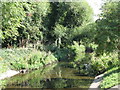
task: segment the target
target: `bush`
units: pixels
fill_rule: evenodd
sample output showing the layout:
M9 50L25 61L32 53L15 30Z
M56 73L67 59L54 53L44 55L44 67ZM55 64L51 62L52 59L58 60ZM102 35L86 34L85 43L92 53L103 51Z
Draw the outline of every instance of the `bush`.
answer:
M84 45L80 45L76 42L74 41L73 43L75 44L71 46L71 49L73 49L75 54L75 56L74 59L75 57L74 61L78 61L82 60L85 56L85 46Z
M73 59L73 55L74 57L73 53L74 54L72 49L68 47L64 47L66 48L62 48L56 49L56 52L55 50L54 54L59 61L65 61L66 62L74 60Z
M119 64L118 53L116 52L112 52L114 53L107 54L103 53L105 54L98 56L100 57L96 57L95 54L92 56L91 61L91 66L95 73L99 73L98 74L103 72L112 67L120 65Z
M51 63L57 61L57 60L53 55L52 53L47 53L43 51L39 52L41 51L35 51L37 50L34 51L27 56L23 58L23 59L22 61L21 59L21 63L17 65L17 63L14 65L21 66L21 69L36 69ZM22 63L23 60L25 62L23 63Z
M12 69L18 70L23 69L35 69L46 65L53 62L57 61L57 57L56 59L53 54L50 52L48 53L43 51L39 51L32 49L8 49L6 50L1 50L2 52L1 57L4 58L4 62L3 62L6 66L7 64L9 68Z
M18 69L16 70L22 69L26 67L26 62L24 61L24 57L28 55L28 53L29 55L32 50L30 49L24 49L21 48L17 49L2 49L0 50L1 52L0 56L5 59L3 59L4 62L3 63L8 66L9 69Z

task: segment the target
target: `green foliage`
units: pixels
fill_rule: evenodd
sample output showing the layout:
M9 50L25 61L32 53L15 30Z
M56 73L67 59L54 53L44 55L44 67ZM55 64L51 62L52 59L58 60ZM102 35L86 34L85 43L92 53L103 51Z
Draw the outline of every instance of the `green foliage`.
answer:
M10 69L20 70L21 69L35 69L46 65L54 62L57 62L57 60L51 52L47 53L46 52L42 52L30 49L15 49L11 50L13 49L10 49L6 50L0 50L2 53L0 56L4 59L2 60L3 64L7 65L9 68ZM2 66L1 68L3 68Z
M50 52L49 51L45 59L45 64L47 65L53 63L51 62L56 62L57 60L57 58Z
M99 74L104 72L108 69L114 66L118 66L119 64L119 53L118 55L119 47L119 36L118 27L119 23L118 16L119 7L119 3L113 2L109 2L111 3L106 3L103 7L103 13L101 15L102 18L98 20L94 23L92 23L85 25L82 27L77 28L76 32L71 33L71 39L78 41L81 41L84 46L85 44L85 47L89 47L93 49L94 51L94 53L88 54L86 54L84 60L83 59L82 63L74 65L76 67L81 71L79 72L84 74L86 73L86 69L84 65L80 65L82 64L86 64L88 65L90 69L87 70L88 73L87 74L93 73L94 74Z
M73 38L71 31L72 33L73 29L79 27L88 23L92 20L92 10L88 4L85 0L81 1L83 2L61 2L49 3L51 4L51 8L52 10L49 16L49 22L48 29L49 27L48 32L49 32L47 36L47 39L51 41L51 39L54 41L61 43L63 45L70 44L74 41L72 40L70 40L70 34ZM56 35L51 35L54 33ZM60 47L60 45L57 46Z
M9 45L7 44L11 45L15 45L14 44L18 46L25 46L28 41L31 42L32 40L32 43L36 43L38 40L42 41L43 39L43 32L41 31L45 30L44 24L47 22L46 19L46 17L50 11L50 4L46 2L37 3L31 2L32 3L18 2L3 2L2 5L2 30L4 43L3 41L3 47L5 47ZM22 43L23 41L27 40L24 44Z
M100 88L110 88L116 85L119 85L120 83L120 78L119 80L120 72L120 68L119 67L115 67L105 72L105 75L103 76L103 80L100 85Z
M27 56L32 50L30 49L26 50L28 49L1 49L0 52L1 59L2 58L4 59L0 62L3 62L9 69L13 68L11 69L15 68L19 69L18 70L22 68L25 68L26 64L25 66L25 60L24 62L23 57Z
M44 52L40 52L36 51L37 52L32 53L31 56L27 61L29 65L29 68L38 68L44 66L45 66L52 63L57 61L57 60L50 51L49 53Z
M4 89L6 85L6 80L0 80L0 89Z
M4 65L6 64L0 61L0 74L8 70L8 69L7 65Z
M29 35L29 39L28 36L27 36L27 40L28 39L33 42L38 40L42 40L43 38L43 34L42 30L44 30L45 26L44 28L44 23L46 23L44 19L45 19L48 13L50 12L49 3L45 2L47 3L43 2L39 3L34 2L36 3L32 2L34 3L28 3L30 4L24 3L23 6L25 9L25 11L27 14L24 21L22 21L23 23L22 22L22 27L21 26L20 30L22 29L22 32L20 31L22 35L25 39L26 38L25 36L28 35ZM26 35L24 34L27 33Z
M74 61L78 61L82 60L85 56L85 46L84 45L80 45L76 42L74 41L73 43L75 44L70 47L74 50L75 56L75 57Z
M98 52L113 52L114 50L118 50L119 48L119 41L120 43L119 39L120 35L119 28L120 20L119 22L120 18L119 20L119 14L118 14L120 10L119 7L120 9L120 2L107 2L107 4L106 2L102 8L102 10L101 19L96 22L98 26L98 36L97 34L96 39L95 41L98 45L99 43Z
M54 54L56 58L60 61L63 61L68 62L74 60L74 54L76 53L72 52L75 50L70 49L72 48L66 47L64 48L59 48L55 49L55 50Z
M56 17L56 22L54 22L58 24L58 23L66 27L71 28L75 27L76 26L80 26L85 23L87 23L91 20L92 10L88 4L89 3L85 2L85 0L81 1L83 2L61 2L55 3L55 4L57 8L56 8L59 13L58 13Z
M61 25L57 24L59 25L56 25L54 32L54 33L56 36L56 37L60 38L64 36L65 36L66 28Z
M119 65L118 52L112 52L114 53L107 54L103 53L105 54L99 56L99 57L94 56L96 55L92 55L91 62L92 69L95 70L93 71L97 73L97 71L101 72L101 73L112 67L116 66L120 66ZM99 74L99 73L98 72L98 74Z
M61 43L61 39L66 35L66 32L67 28L63 26L58 24L58 26L57 24L54 30L54 34L57 38L56 39L56 43L55 41L56 45L56 46L60 47Z
M19 2L13 3L8 3L4 2L3 4L2 2L2 27L3 35L4 39L15 40L16 40L18 35L19 35L17 30L20 25L22 19L23 21L24 19L25 13L22 7L22 3L17 3ZM9 42L11 41L6 40Z
M108 69L114 66L118 66L119 60L119 55L118 51L120 50L120 44L119 46L120 40L120 36L119 27L120 23L119 18L120 6L120 2L107 2L103 5L102 10L102 14L100 15L100 19L99 19L95 22L91 22L92 20L92 11L90 7L86 1L82 0L82 2L41 2L38 3L34 2L17 2L1 3L3 4L2 13L3 18L2 19L2 32L0 32L0 39L2 36L3 40L3 46L6 47L10 45L21 46L19 47L25 46L30 43L35 46L35 45L42 51L30 50L21 50L13 49L0 50L0 55L6 65L10 68L19 70L20 69L26 69L39 68L40 66L44 66L48 64L58 60L65 61L69 61L71 62L70 67L74 67L78 69L81 74L86 75L91 73L95 75L105 72ZM86 50L87 47L91 48L94 51L91 53L87 53ZM5 66L1 64L3 68Z
M75 31L77 31L74 37L73 38L74 40L79 41L79 40L83 42L83 44L87 46L88 45L91 43L93 43L95 40L96 35L98 34L97 31L97 24L95 23L90 23L88 24L83 26L75 29L78 29Z

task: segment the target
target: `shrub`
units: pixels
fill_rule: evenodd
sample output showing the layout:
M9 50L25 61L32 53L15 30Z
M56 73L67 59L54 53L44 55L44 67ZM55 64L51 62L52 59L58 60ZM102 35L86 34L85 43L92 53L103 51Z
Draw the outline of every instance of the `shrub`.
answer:
M75 44L70 47L74 50L75 55L74 59L75 57L74 61L78 61L82 60L85 56L85 46L84 45L80 45L76 42L74 41L73 43Z
M46 65L55 61L57 61L57 57L56 59L53 54L50 52L48 53L43 51L39 51L32 49L8 49L6 50L0 50L4 53L1 54L2 60L4 57L4 61L3 64L8 65L9 68L12 69L18 70L23 69L35 69ZM3 69L3 66L2 67Z
M117 66L119 65L118 52L112 52L114 53L107 54L103 53L105 54L98 56L100 57L96 57L95 54L92 56L91 60L91 64L92 68L96 74L97 73L100 72L101 73L112 67Z
M71 52L74 51L69 48L59 48L61 49L56 49L56 52L55 50L54 54L59 61L70 61L74 58L71 57L73 57L73 53Z

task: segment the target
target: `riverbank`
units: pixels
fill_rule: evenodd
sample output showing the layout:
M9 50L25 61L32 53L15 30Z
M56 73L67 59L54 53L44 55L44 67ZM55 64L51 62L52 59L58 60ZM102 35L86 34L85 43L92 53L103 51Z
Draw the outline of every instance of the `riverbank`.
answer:
M120 78L119 80L120 72L120 67L118 66L119 67L114 67L106 71L104 74L102 82L100 84L100 88L105 88L110 89L110 88L120 84Z
M90 85L89 90L92 90L94 88L99 88L97 89L104 88L109 90L116 89L120 88L119 85L120 87L120 80L118 76L120 76L120 67L115 67L110 69L104 73L100 75L96 76L92 84Z
M0 80L4 80L3 79L11 77L20 73L21 72L13 70L9 70L5 72L0 75Z
M105 74L101 74L97 76L96 76L94 80L91 85L90 84L89 90L92 90L94 88L99 88L99 86L101 82L104 75Z
M58 62L57 58L55 58L53 54L51 52L47 52L33 49L25 48L17 48L15 49L0 49L0 66L1 64L0 71L0 80L10 77L11 77L17 74L21 73L25 73L26 71L30 71L35 69L39 69L40 67L44 67L48 65L53 63Z
M12 70L19 70L17 71L25 69L28 70L35 69L39 69L39 67L42 67L47 65L53 62L57 62L57 58L50 52L47 52L33 49L23 48L18 48L14 49L1 49L0 52L0 59L1 57L0 63L5 64L2 66L6 66L7 67L6 71L9 69ZM2 71L3 68L0 68L0 73L1 73L5 72L5 71L6 70Z
M0 80L2 80L8 78L9 78L16 75L20 73L23 73L30 72L28 71L24 69L25 70L18 70L20 71L12 70L8 70L5 72L0 74ZM57 62L54 62L47 64L45 67L49 66L56 63ZM43 68L42 66L41 68Z

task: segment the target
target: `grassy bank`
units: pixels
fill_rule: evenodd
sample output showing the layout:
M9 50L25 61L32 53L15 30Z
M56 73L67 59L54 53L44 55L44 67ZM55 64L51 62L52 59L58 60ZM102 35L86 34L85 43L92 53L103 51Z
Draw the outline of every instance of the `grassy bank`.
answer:
M56 62L57 61L57 57L56 59L53 54L50 52L39 51L34 49L18 48L20 49L1 49L0 52L0 63L2 66L0 68L0 73L2 73L9 69L17 70L26 69L36 69L44 66L53 62Z
M120 84L120 78L119 80L120 72L120 67L115 67L113 68L112 68L105 72L105 75L103 76L103 80L100 85L100 88L110 88L119 84Z

